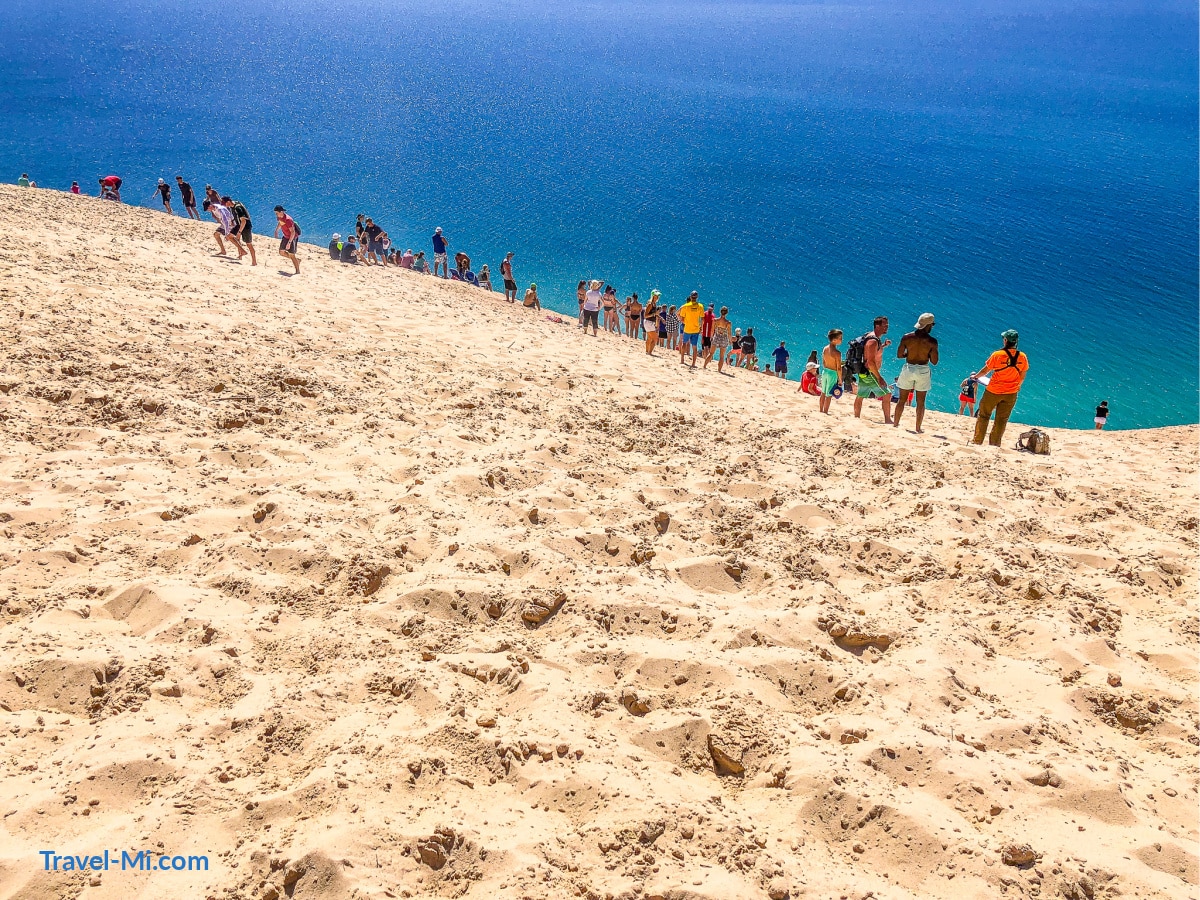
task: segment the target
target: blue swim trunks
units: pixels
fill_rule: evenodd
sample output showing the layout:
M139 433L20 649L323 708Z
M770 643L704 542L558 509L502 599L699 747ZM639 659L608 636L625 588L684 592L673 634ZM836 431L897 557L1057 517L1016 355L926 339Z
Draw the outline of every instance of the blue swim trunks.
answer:
M684 332L681 336L683 345L689 344L693 347L698 347L700 335L699 333L690 334Z

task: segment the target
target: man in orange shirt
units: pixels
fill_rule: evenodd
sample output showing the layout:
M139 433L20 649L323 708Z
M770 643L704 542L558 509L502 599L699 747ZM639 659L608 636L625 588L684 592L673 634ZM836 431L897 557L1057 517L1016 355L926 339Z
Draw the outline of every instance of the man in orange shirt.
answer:
M982 444L993 412L996 420L992 426L989 442L991 446L1000 446L1005 428L1016 402L1018 393L1029 368L1028 360L1025 354L1017 349L1018 332L1010 329L1002 333L1003 348L991 354L985 365L974 377L979 379L991 372L991 377L979 402L975 432L973 440L974 444Z
M691 347L691 367L695 369L698 352L704 313L704 308L698 301L698 293L693 291L685 304L681 306L678 313L681 325L681 339L679 344L680 362L683 363L687 349Z

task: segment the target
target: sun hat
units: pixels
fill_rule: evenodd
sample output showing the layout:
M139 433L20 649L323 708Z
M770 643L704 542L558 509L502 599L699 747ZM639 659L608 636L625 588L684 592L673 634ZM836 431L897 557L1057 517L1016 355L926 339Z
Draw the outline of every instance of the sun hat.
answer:
M595 290L599 289L601 286L601 281L597 280L592 280L590 283L592 289Z
M1017 331L1013 329L1009 329L1004 331L1001 336L1003 340L1014 345L1018 342L1019 336Z
M931 313L923 313L920 316L914 328L918 330L926 328L935 324L935 316Z
M818 368L817 363L809 361L806 365L806 370L815 370Z
M661 296L661 292L659 290L655 289L651 291L651 297L656 297Z

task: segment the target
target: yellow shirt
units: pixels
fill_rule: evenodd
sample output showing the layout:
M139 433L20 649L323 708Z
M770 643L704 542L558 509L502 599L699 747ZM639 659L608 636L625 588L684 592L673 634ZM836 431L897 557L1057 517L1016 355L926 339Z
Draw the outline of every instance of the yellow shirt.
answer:
M683 328L684 334L696 334L700 333L704 309L700 303L695 301L688 301L679 309L679 315Z

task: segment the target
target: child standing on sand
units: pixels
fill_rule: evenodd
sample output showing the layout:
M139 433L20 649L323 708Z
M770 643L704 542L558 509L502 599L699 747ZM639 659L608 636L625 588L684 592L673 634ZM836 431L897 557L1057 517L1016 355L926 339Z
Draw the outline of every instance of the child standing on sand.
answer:
M832 401L835 397L835 391L840 391L840 387L842 367L842 356L840 350L840 345L843 339L843 331L839 329L831 329L827 334L829 342L822 352L822 365L819 377L820 397L819 408L822 413L829 414Z

